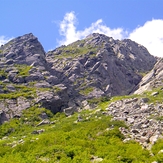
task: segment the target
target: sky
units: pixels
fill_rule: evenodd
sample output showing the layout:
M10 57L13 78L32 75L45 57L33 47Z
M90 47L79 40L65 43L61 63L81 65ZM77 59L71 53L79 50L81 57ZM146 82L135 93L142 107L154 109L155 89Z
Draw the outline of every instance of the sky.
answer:
M33 33L41 43L46 51L54 49L62 45L67 45L77 40L85 38L88 35L95 32L104 34L115 39L119 39L120 40L128 38L146 47L151 54L159 57L163 57L163 0L13 0L0 0L0 4L1 8L0 13L0 45L5 43L11 39L29 33Z

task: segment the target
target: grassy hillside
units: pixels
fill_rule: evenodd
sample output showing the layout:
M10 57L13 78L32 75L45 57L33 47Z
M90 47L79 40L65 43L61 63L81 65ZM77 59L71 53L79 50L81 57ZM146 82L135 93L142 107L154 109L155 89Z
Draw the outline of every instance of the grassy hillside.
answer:
M163 148L163 141L161 140L153 146L152 151L155 156L150 156L150 151L144 149L137 143L133 141L130 141L126 143L123 142L124 136L120 132L118 128L123 126L125 128L125 124L121 121L112 121L110 116L104 114L103 111L105 109L109 102L105 101L98 105L97 109L93 110L84 110L69 117L67 117L62 113L58 113L54 115L48 110L36 106L24 111L23 115L20 119L16 118L9 121L0 126L0 162L3 163L37 163L48 162L52 163L56 162L61 163L88 163L92 162L113 163L119 162L130 163L151 162L156 160L159 162L163 162L163 153L158 152ZM38 124L42 121L41 115L46 114L51 123L39 126ZM35 134L35 131L43 131L39 134ZM117 97L112 100L119 99ZM76 121L79 119L80 116L80 121Z

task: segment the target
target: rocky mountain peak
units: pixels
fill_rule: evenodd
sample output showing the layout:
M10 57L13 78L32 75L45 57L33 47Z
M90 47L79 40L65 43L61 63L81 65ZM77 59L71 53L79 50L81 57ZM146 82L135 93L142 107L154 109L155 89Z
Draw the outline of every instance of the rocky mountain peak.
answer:
M98 97L102 95L120 95L129 94L140 81L141 79L141 74L150 70L151 70L156 61L156 58L150 55L148 51L142 46L128 39L120 41L104 35L102 34L94 33L81 40L79 40L69 45L60 47L54 50L47 53L47 59L57 70L62 72L68 77L69 81L73 82L79 91L83 91L90 87L94 90L87 96L91 97L95 96Z
M19 64L25 64L29 65L31 64L40 57L44 58L45 56L45 52L42 46L36 37L31 33L21 36L16 38L10 41L6 44L0 48L1 54L1 60L5 61L6 64L14 64L12 63Z
M104 45L110 43L112 43L114 41L112 37L109 37L103 34L95 33L88 35L85 39L89 41L85 44L90 44L94 46Z

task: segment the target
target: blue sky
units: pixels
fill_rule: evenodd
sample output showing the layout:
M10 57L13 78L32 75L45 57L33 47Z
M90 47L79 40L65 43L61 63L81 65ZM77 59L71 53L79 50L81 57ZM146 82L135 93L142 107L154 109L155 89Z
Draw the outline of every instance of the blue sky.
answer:
M16 37L29 33L33 33L39 40L42 44L45 50L46 51L53 49L63 44L68 44L72 42L85 37L89 34L95 32L102 33L112 37L116 39L120 39L129 38L145 46L149 51L153 55L163 57L163 0L13 0L1 0L0 21L1 19L0 30L0 44L3 44L10 39Z

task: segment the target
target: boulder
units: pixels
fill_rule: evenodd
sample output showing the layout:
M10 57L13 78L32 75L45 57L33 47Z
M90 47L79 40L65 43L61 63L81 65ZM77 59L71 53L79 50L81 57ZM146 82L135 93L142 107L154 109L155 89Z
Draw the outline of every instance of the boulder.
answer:
M36 125L36 127L47 124L50 124L50 121L48 119L44 119L44 120L40 122L40 123Z

